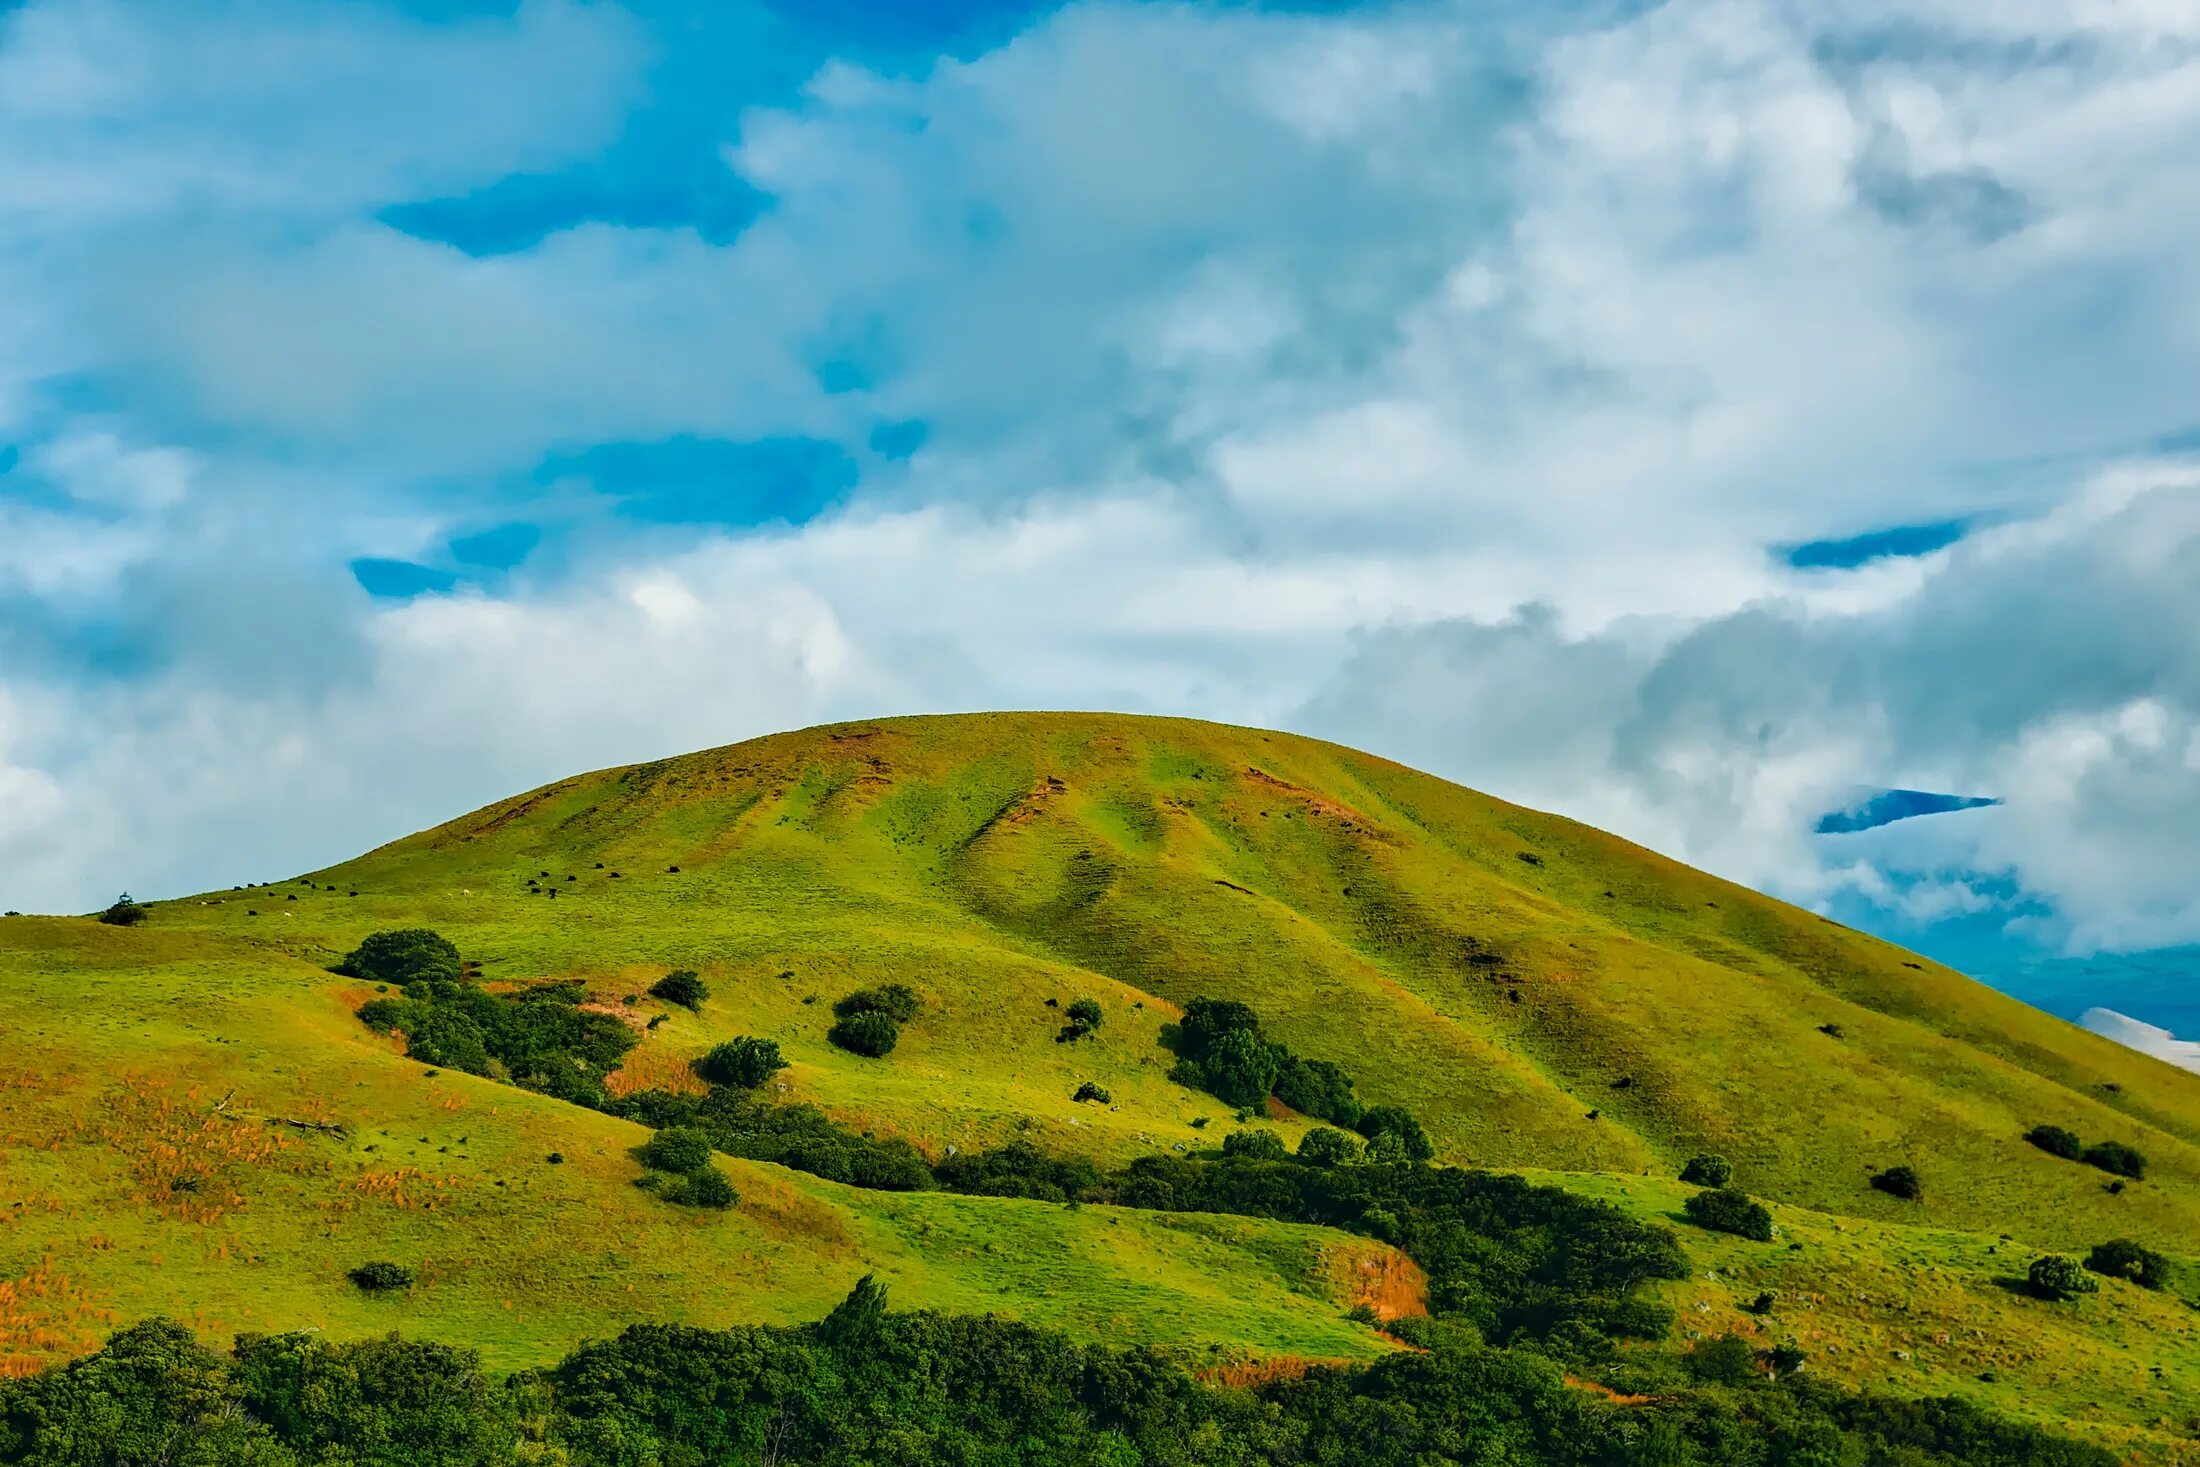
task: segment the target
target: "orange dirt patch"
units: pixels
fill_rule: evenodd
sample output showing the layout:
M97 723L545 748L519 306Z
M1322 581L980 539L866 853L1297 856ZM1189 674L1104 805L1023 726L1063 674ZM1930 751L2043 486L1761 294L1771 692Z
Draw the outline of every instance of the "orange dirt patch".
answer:
M1371 834L1380 834L1373 821L1362 812L1341 802L1249 766L1243 774L1249 782L1287 795L1309 811L1341 821L1349 828L1359 829Z
M1334 1247L1327 1258L1329 1275L1354 1306L1367 1305L1381 1322L1427 1314L1427 1280L1425 1274L1410 1258L1394 1249L1373 1245L1359 1244Z

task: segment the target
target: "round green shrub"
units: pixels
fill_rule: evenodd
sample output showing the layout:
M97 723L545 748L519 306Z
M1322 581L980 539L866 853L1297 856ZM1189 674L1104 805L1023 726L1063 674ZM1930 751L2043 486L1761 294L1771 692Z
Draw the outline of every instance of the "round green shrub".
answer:
M124 892L106 909L99 914L98 920L104 924L122 926L134 926L145 922L150 914L147 908L133 899L128 892Z
M2151 1290L2163 1290L2169 1285L2169 1264L2164 1256L2128 1239L2116 1239L2094 1246L2083 1265L2088 1271L2105 1276L2123 1279Z
M1679 1177L1682 1182L1703 1187L1716 1188L1726 1186L1732 1180L1733 1166L1724 1156L1714 1153L1703 1153L1690 1158L1681 1171Z
M2023 1138L2037 1148L2065 1160L2080 1160L2084 1153L2084 1145L2077 1135L2064 1128L2051 1125L2034 1126Z
M1921 1183L1915 1170L1907 1165L1897 1165L1872 1176L1870 1185L1876 1189L1903 1200L1917 1200L1921 1195Z
M2059 1302L2072 1300L2081 1295L2096 1292L2098 1286L2072 1259L2056 1255L2047 1255L2033 1261L2028 1270L2027 1285L2031 1292L2043 1299Z
M708 1165L714 1149L708 1134L694 1127L673 1127L658 1132L637 1149L638 1160L653 1170L679 1174L694 1173Z
M896 1025L911 1021L918 1011L919 1005L915 992L903 984L895 983L851 993L835 1003L834 1014L841 1019L849 1019L862 1014L874 1013L883 1015Z
M838 1020L827 1033L829 1041L843 1050L866 1057L880 1058L893 1051L898 1040L898 1026L890 1016L882 1012L866 1009Z
M696 1011L709 995L707 987L694 971L685 969L672 972L656 982L649 990L651 997Z
M414 1281L414 1273L400 1264L387 1261L370 1261L350 1270L347 1276L362 1291L373 1293L394 1291L409 1288Z
M1691 1222L1708 1230L1728 1233L1762 1242L1770 1242L1773 1236L1773 1226L1770 1212L1746 1193L1731 1187L1705 1189L1692 1195L1683 1204L1684 1211Z
M413 928L380 932L369 935L344 959L337 972L373 982L386 982L399 987L422 981L459 982L462 966L457 947L430 929Z
M705 1166L682 1179L680 1183L666 1193L668 1199L684 1205L716 1210L730 1208L738 1202L738 1193L729 1177L715 1166Z
M1227 1157L1265 1161L1278 1161L1286 1159L1288 1153L1281 1136L1269 1129L1238 1131L1225 1138L1222 1153Z
M1328 1167L1349 1164L1359 1158L1361 1148L1356 1140L1336 1128L1318 1127L1307 1132L1300 1142L1297 1152L1298 1159L1310 1165Z
M755 1089L786 1066L775 1041L744 1036L717 1045L694 1063L695 1072L706 1081L741 1089Z

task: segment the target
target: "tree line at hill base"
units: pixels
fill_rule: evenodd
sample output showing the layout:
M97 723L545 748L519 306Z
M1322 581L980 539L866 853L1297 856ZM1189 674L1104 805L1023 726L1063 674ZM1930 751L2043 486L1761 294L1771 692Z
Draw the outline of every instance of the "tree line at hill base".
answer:
M1618 1399L1571 1383L1563 1365L1532 1348L1491 1349L1458 1327L1426 1322L1425 1346L1360 1367L1317 1366L1249 1389L1208 1384L1160 1353L1090 1344L1000 1318L886 1312L884 1289L867 1277L822 1322L792 1327L632 1326L614 1340L584 1344L553 1367L492 1381L470 1351L396 1338L344 1343L314 1335L240 1336L227 1357L204 1347L183 1326L157 1319L120 1331L101 1352L33 1377L0 1381L0 1463L55 1467L711 1467L727 1464L1009 1467L1447 1467L2114 1467L2107 1451L1994 1418L1955 1399L1903 1402L1840 1391L1800 1375L1774 1380L1746 1368L1747 1349L1646 1358L1634 1398Z

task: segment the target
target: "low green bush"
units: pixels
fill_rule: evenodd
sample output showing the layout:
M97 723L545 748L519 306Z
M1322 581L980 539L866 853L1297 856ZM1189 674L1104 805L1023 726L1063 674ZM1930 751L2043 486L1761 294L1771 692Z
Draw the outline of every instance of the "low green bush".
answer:
M1733 1167L1725 1157L1715 1153L1703 1153L1690 1158L1679 1174L1679 1180L1685 1183L1710 1188L1724 1187L1732 1180Z
M693 1067L698 1076L710 1083L748 1090L762 1085L786 1065L775 1041L744 1036L717 1045L694 1062Z
M350 1270L347 1276L353 1284L363 1291L371 1293L389 1292L407 1289L413 1284L415 1276L412 1270L393 1262L377 1260L364 1263Z
M2034 1260L2028 1269L2027 1286L2034 1295L2050 1301L2063 1302L2097 1291L2098 1286L2075 1261L2059 1255L2047 1255Z
M839 1019L828 1031L828 1041L845 1051L871 1058L882 1058L894 1049L898 1041L898 1026L886 1012L864 1010Z
M652 997L696 1011L709 997L708 989L695 971L682 969L671 972L654 984L649 991Z
M1727 1233L1767 1243L1773 1238L1773 1223L1768 1209L1740 1189L1725 1187L1708 1189L1692 1194L1683 1204L1684 1212L1691 1222L1708 1230Z

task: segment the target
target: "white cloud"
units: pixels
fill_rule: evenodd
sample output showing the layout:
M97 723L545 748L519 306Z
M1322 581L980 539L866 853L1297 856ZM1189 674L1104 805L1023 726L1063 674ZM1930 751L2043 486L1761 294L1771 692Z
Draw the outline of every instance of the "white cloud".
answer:
M85 905L122 881L162 890L328 857L566 769L847 713L1006 704L1109 705L1315 725L1812 899L1858 892L1918 920L1976 911L2002 879L2055 906L2053 942L2149 942L2200 931L2174 875L2194 857L2191 476L2142 450L2189 427L2200 360L2200 51L2188 8L2050 0L1999 6L1679 0L1593 27L1438 3L1326 16L1200 6L1074 5L984 55L883 75L831 65L798 98L748 113L723 155L772 205L737 239L589 224L486 260L397 234L377 210L589 154L620 128L653 41L609 6L543 3L452 27L308 6L139 8L46 0L0 21L0 184L23 208L0 232L0 416L67 503L0 503L1 630L33 644L83 606L158 635L143 673L72 680L51 659L0 671L0 784L0 874L45 902ZM552 445L681 434L861 436L897 416L932 429L913 462L868 467L854 510L789 533L589 532L500 592L370 608L341 578L349 555L427 553L453 526L517 512L497 494ZM1860 779L2005 794L2008 807L1824 848L1806 827ZM1950 552L1855 573L1792 573L1767 546L1955 516L1987 527ZM809 369L844 349L862 358L871 386L829 397Z
M2080 1017L2081 1026L2127 1047L2183 1069L2200 1072L2200 1043L2179 1038L2170 1031L2104 1007L2094 1007L2086 1010Z

